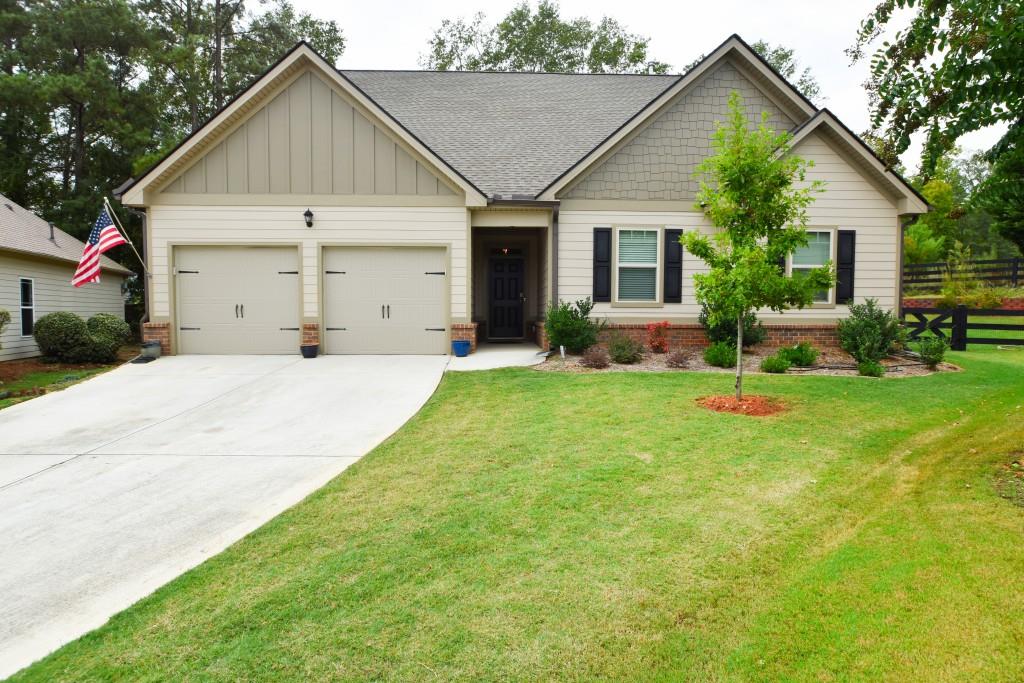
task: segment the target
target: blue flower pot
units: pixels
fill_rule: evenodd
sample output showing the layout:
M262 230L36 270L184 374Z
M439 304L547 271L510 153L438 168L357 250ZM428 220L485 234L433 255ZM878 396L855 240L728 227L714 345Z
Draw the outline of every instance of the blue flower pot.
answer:
M452 342L452 348L453 354L457 357L465 357L469 355L471 348L470 340L456 340Z

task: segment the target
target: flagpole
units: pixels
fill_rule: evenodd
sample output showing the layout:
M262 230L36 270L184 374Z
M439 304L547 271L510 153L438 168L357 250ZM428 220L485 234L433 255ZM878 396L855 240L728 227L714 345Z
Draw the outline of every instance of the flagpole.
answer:
M145 262L132 242L123 226L120 222L115 212L112 208L105 195L103 199L105 207L112 220L115 221L122 235L130 246L140 262L145 272L148 274L149 272Z

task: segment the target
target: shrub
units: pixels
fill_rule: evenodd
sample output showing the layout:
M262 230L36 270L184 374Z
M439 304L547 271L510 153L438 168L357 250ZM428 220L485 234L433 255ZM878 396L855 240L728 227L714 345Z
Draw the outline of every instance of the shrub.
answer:
M796 346L780 348L776 354L790 363L791 365L799 367L808 367L813 366L819 355L819 351L807 342L801 342L795 345Z
M780 353L766 357L761 361L760 368L762 372L774 374L783 374L791 367L792 363Z
M863 304L854 304L850 306L850 316L840 321L837 329L841 348L853 356L858 363L869 361L877 362L886 356L892 350L902 345L905 339L905 332L896 316L890 311L885 311L879 308L875 299L869 299Z
M105 363L115 361L117 350L130 338L130 329L124 321L110 314L96 314L87 322L72 312L56 312L42 316L35 322L33 335L43 355L66 363Z
M643 345L627 336L617 335L608 343L608 351L612 361L621 364L632 364L637 362L642 358L643 352Z
M131 339L131 328L124 320L115 315L107 313L100 313L91 317L87 322L87 328L102 356L100 362L110 362L114 360L119 349Z
M689 360L689 355L682 351L675 351L666 357L666 366L673 368L684 368L688 366Z
M589 297L572 303L561 301L549 307L545 322L545 330L552 348L563 346L572 353L579 353L592 346L597 342L598 335L604 324L589 317L594 305Z
M882 377L885 373L885 369L883 365L876 361L872 360L865 360L857 363L858 373L863 376L876 377Z
M667 320L662 322L648 323L647 328L648 336L647 340L648 346L654 353L666 353L668 350L668 341L667 334L670 324Z
M713 366L725 368L731 368L736 366L736 350L735 345L722 341L711 343L705 350L703 356L706 363Z
M0 308L0 337L11 320L11 316L9 312L5 309ZM2 349L2 344L0 344L0 349Z
M723 321L716 325L710 325L709 320L709 310L705 304L699 315L699 322L704 327L707 338L712 342L723 342L728 343L735 347L737 330L735 321ZM743 347L748 348L762 342L766 338L767 332L759 321L754 313L750 312L744 318Z
M585 367L597 369L607 368L610 364L609 356L607 352L599 347L592 347L585 352L579 363Z
M917 349L925 365L931 369L935 369L943 360L946 352L949 348L947 343L944 339L937 337L925 337L919 342Z

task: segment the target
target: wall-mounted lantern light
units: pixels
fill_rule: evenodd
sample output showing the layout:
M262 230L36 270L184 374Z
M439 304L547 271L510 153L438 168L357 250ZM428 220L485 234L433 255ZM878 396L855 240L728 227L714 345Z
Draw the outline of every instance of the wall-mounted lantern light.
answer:
M311 228L313 225L313 219L314 215L312 211L307 208L303 215L305 222L306 226Z

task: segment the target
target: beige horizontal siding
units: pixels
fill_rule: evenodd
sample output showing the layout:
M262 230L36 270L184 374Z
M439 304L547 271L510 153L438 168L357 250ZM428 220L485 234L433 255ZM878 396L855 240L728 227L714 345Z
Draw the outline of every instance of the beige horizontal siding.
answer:
M35 319L53 311L71 311L85 318L101 312L124 316L124 301L121 291L123 276L102 272L100 283L91 283L79 288L72 287L70 281L75 269L75 264L65 264L0 254L0 307L11 313L11 323L0 338L0 361L39 356L39 350L32 337L22 337L20 323L20 278L34 279L35 308Z
M319 249L325 244L442 245L449 247L451 262L451 312L453 320L465 320L467 316L467 209L457 207L362 207L312 206L315 227L307 228L302 217L306 205L257 207L235 206L158 206L151 207L153 289L151 295L154 318L165 318L171 315L170 273L171 253L174 244L297 244L302 250L303 316L319 317Z
M895 204L817 135L811 135L795 151L816 164L808 173L808 180L824 180L828 185L808 211L810 228L835 228L856 231L855 300L860 302L869 297L877 299L883 308L895 309L898 277L898 221ZM566 209L561 212L559 221L558 294L561 299L574 300L592 295L592 266L593 228L605 226L651 225L709 232L713 229L701 213L693 211L690 202L679 201L679 211L599 210ZM695 298L693 274L707 271L703 262L683 250L683 303L653 308L627 308L604 303L595 305L595 313L603 316L649 320L684 318L695 318L701 309ZM815 308L789 312L782 315L766 312L762 314L763 319L783 321L794 318L828 320L847 315L846 305L833 308Z

